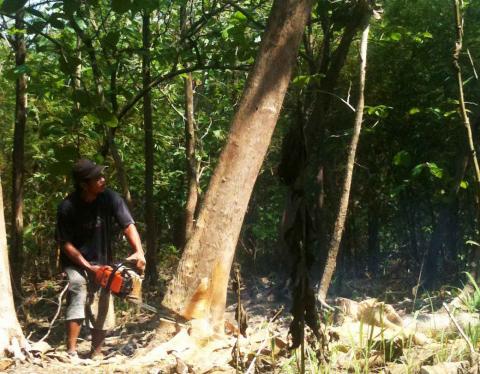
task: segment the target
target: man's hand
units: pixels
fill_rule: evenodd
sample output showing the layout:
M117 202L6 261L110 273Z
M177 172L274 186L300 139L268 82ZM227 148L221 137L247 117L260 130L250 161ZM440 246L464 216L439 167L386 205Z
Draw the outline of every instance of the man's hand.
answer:
M144 257L143 253L137 252L126 258L126 261L134 263L136 267L139 271L143 273L145 269L146 263L145 257Z
M124 233L130 245L134 252L134 253L125 260L135 263L136 268L142 273L144 272L146 263L141 243L140 237L136 228L134 224L130 224L124 229Z
M89 271L95 274L104 266L98 265L91 265L86 269Z

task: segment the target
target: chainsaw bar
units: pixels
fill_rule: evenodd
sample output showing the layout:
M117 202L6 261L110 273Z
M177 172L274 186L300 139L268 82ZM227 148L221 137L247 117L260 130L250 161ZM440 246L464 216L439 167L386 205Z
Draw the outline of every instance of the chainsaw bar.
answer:
M154 313L158 313L158 312L157 308L156 308L152 306L142 302L143 303L137 303L138 306L146 310L150 311Z

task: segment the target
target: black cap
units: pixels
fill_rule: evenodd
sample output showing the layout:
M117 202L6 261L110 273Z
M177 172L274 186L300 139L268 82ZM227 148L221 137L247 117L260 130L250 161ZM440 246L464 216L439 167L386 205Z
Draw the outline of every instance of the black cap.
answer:
M72 169L72 174L74 179L77 183L91 179L100 177L103 173L103 172L106 167L101 165L97 165L97 164L87 159L82 158L75 163Z

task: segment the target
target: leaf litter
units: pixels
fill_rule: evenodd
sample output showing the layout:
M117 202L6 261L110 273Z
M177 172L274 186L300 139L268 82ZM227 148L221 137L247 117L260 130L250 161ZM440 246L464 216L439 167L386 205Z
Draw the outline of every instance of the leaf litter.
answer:
M279 287L269 278L249 279L249 287L241 287L242 319L242 334L234 317L238 313L237 296L232 293L225 315L225 334L213 334L204 326L208 321L197 320L181 325L164 320L160 323L158 316L122 304L118 313L118 326L106 337L103 360L95 361L87 358L90 346L88 332L85 328L78 344L79 358L74 360L66 354L63 323L61 318L51 327L48 316L54 316L53 304L45 303L40 313L33 304L24 331L29 332L30 348L25 360L21 361L7 358L0 361L0 371L16 373L39 373L48 370L49 374L64 373L125 373L129 372L162 373L296 373L300 371L300 355L297 350L290 350L292 342L288 335L291 318L288 308L292 301L285 287ZM305 347L308 372L312 372L320 363L334 373L352 372L406 373L478 373L478 355L470 356L467 342L459 336L457 329L468 329L479 325L478 314L459 311L450 317L444 312L428 313L424 312L406 313L410 299L391 305L369 297L358 301L342 298L330 301L335 305L335 312L321 311L322 328L327 340L325 344L319 344L313 332L306 328ZM50 326L51 330L47 339L41 340ZM168 332L164 335L159 334L159 328ZM459 326L455 328L454 319Z

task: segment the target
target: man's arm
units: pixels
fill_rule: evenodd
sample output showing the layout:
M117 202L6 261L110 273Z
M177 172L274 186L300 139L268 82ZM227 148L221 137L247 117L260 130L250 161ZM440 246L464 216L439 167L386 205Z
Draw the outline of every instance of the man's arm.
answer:
M134 224L129 224L124 230L123 232L127 239L134 253L125 260L130 261L136 261L136 266L139 270L143 272L145 268L146 262L139 234Z
M82 268L92 272L94 272L100 267L97 265L93 265L88 262L83 256L79 250L71 243L67 241L67 242L64 243L62 248L64 252L71 261L76 265Z

